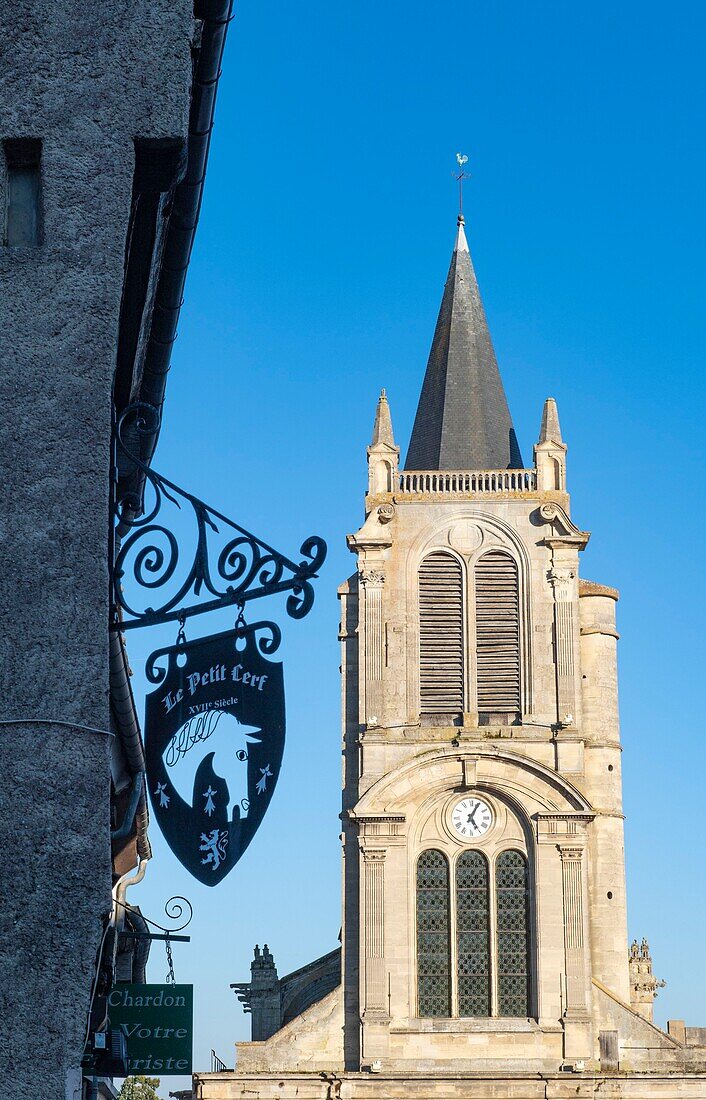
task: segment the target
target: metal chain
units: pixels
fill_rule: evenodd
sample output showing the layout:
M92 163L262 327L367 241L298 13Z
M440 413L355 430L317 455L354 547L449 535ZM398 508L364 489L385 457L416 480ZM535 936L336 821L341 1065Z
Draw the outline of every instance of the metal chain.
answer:
M238 609L238 614L235 623L235 629L242 629L245 625L244 608L245 604L244 601L239 601L236 605Z
M169 937L167 936L165 940L165 945L168 968L168 972L166 976L166 980L168 984L175 985L176 981L175 977L171 944Z
M182 613L179 617L179 628L176 641L176 646L183 646L186 642L185 628L186 615Z

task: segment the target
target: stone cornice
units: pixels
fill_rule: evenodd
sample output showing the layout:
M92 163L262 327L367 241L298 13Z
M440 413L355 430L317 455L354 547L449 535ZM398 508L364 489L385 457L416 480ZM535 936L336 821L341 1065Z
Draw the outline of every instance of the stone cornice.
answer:
M363 823L403 823L406 819L405 814L359 814L354 810L350 809L347 813L348 818Z

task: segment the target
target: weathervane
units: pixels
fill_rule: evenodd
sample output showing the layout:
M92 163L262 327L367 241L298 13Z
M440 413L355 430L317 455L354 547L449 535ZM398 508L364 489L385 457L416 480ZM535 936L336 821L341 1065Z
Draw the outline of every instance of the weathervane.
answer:
M464 172L464 166L468 161L468 156L457 152L456 157L458 168L458 172L454 172L453 174L459 185L459 221L463 221L463 181L470 178L470 173Z

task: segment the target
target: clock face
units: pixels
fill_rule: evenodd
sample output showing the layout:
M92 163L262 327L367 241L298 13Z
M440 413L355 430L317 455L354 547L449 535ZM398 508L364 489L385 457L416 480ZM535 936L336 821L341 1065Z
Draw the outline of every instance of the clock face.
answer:
M484 835L492 825L493 815L490 806L480 798L473 796L469 796L455 803L451 815L451 820L454 831L458 836L467 839L476 838Z

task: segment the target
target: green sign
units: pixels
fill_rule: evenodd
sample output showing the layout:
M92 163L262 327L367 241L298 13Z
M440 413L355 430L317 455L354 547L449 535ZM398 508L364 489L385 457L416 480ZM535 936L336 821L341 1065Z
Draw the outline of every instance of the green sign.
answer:
M117 983L108 996L110 1028L124 1032L127 1042L129 1074L147 1073L154 1071L190 1075L192 1071L193 1015L193 985L174 985Z

